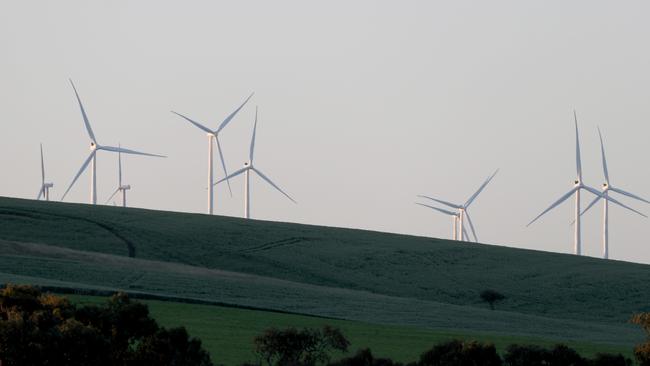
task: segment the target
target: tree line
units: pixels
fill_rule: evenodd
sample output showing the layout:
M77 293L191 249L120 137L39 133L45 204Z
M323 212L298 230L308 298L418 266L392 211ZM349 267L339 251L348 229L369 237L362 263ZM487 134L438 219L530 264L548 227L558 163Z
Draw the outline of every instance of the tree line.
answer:
M64 297L42 292L34 286L8 285L0 290L0 366L7 366L83 366L87 365L108 366L154 365L159 366L214 366L213 362L199 339L190 336L184 327L168 329L160 326L150 315L147 305L131 300L125 293L116 293L103 304L77 306ZM239 366L630 366L634 362L620 354L598 354L592 358L587 358L563 344L549 349L531 345L511 345L500 355L493 344L471 341L453 340L434 345L422 353L417 361L405 364L385 358L376 357L369 348L360 349L352 356L342 357L349 352L350 343L341 330L328 326L316 329L306 328L267 329L252 341L256 360ZM640 325L646 333L648 339L633 350L638 366L650 366L650 312L632 316L631 322ZM485 295L487 299L497 301L503 299L493 293Z

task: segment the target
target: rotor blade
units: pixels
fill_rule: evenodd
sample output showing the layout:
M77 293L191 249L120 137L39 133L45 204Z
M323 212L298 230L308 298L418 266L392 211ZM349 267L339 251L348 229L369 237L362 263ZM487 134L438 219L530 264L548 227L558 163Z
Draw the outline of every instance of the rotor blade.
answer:
M113 193L106 201L106 204L119 192L120 188L119 186Z
M650 201L647 200L643 198L629 192L624 191L624 190L613 187L610 187L610 190L615 192L629 197L646 203L650 203Z
M580 214L581 216L583 215L595 205L600 199L604 198L604 196L598 196L594 198L590 203Z
M216 132L217 133L221 131L234 117L244 106L251 98L254 94L255 93L251 93L247 99L234 111L221 123Z
M90 124L84 108L81 101L76 89L76 88L72 80L70 78L70 82L72 86L76 96L82 115L87 132L92 141L96 143L96 139Z
M545 214L551 210L559 205L566 200L572 195L574 194L577 189L580 189L578 187L574 188L564 195L545 210L529 223L525 226L529 226L536 221Z
M577 174L580 181L582 181L582 171L581 160L580 149L579 136L578 129L577 114L575 110L574 111L575 128L576 136L576 162Z
M418 195L418 197L423 198L425 198L445 205L449 207L455 208L458 209L463 207L459 205L458 205L448 202L434 198L428 196L422 195Z
M174 111L170 111L173 113L183 118L197 127L202 130L208 133L212 134L215 132L213 131L201 124L181 114Z
M42 144L40 144L40 152L41 162L42 180L42 185L46 184L45 183L45 175L44 162L43 153Z
M471 241L471 239L465 227L462 228L463 233L463 237L467 242Z
M475 229L470 216L467 210L466 209L465 213L467 220L470 226L470 228L474 237L475 242L478 242L478 240Z
M432 206L416 202L415 204L432 209L448 215L453 216L457 216L458 214L454 212L442 209Z
M42 186L36 199L36 200L40 200L40 199L42 196L44 191L44 187Z
M482 191L490 182L498 172L499 170L498 168L479 188L467 201L464 206L464 207L468 207L476 198Z
M234 172L222 179L214 183L213 185L216 185L224 181L231 179L236 176L240 174L245 172L250 167L245 167L243 168L238 170Z
M626 205L615 199L610 196L607 197L608 201L609 201L613 203L637 214L647 218L648 216Z
M97 149L99 150L103 150L115 152L122 152L120 153L139 155L157 157L166 158L166 156L155 154L140 152L124 148L119 147L103 146L99 146L98 144Z
M600 141L601 146L602 162L604 175L606 183L609 185L609 177L605 151L602 134L599 127L598 126L598 130Z
M256 137L256 129L258 117L258 109L256 106L255 119L254 128L252 136L250 148L249 157L250 162L252 163L254 154L255 141Z
M220 158L224 172L225 177L226 175L226 180L231 197L232 197L232 191L229 179L227 179L228 175L228 174L224 158L220 144L218 136L215 137L215 138Z
M297 204L297 202L281 189L274 183L265 175L260 171L255 168L250 168L255 172L256 172L259 176L270 184L294 203Z
M75 176L67 189L61 198L61 200L63 200L72 187L79 177L89 164L92 159L95 155L96 151L93 151L84 162L79 170Z
M122 175L121 156L121 151L118 151L118 187L121 187L122 185ZM121 150L121 145L119 145L118 146Z

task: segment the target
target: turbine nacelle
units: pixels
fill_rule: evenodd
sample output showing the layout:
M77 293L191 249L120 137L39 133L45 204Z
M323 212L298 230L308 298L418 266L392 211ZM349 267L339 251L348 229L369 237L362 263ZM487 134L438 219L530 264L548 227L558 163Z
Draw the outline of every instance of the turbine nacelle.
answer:
M129 185L123 185L119 187L122 190L130 190L131 188L131 186Z
M97 150L99 147L98 143L97 145L94 141L90 143L90 150L93 151Z
M52 183L44 183L43 186L43 188L53 188L54 184Z

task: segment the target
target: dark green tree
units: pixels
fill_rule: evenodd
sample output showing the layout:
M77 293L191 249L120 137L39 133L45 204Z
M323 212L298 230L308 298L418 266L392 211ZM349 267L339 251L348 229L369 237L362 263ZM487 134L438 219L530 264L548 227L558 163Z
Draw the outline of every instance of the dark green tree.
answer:
M506 297L502 294L496 291L492 290L485 290L480 293L480 297L482 301L487 302L489 305L491 310L494 310L494 304L497 302L504 300Z
M484 344L477 342L466 342L458 340L453 340L448 342L443 343L433 346L431 350L427 351L421 355L418 366L446 366L450 365L459 366L498 366L502 365L501 359L497 353L493 344Z

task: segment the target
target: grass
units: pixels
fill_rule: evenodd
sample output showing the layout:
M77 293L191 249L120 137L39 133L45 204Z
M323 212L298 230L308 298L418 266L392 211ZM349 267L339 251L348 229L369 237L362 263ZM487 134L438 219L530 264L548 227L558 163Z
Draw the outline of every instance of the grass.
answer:
M89 289L123 290L156 295L357 321L378 326L405 327L435 334L452 330L461 334L484 334L522 339L536 338L553 343L558 341L605 345L629 349L643 339L642 331L626 322L634 312L650 311L650 266L576 256L367 231L270 222L215 216L0 198L0 281ZM484 289L495 289L508 297L492 312L478 297Z
M369 347L375 355L405 362L418 360L420 354L436 343L453 339L474 340L493 343L501 353L510 343L533 344L551 347L557 342L536 338L517 337L502 335L427 330L410 327L380 325L353 321L330 319L289 314L282 314L256 310L239 309L219 306L182 303L152 300L138 300L147 304L153 317L162 325L166 327L185 326L192 336L200 338L204 346L211 354L213 361L227 365L236 365L256 359L253 353L253 338L272 326L282 328L287 327L320 327L326 324L340 328L351 342L350 354L361 348ZM569 346L575 349L584 356L592 356L599 352L618 353L631 357L631 349L626 347L577 342L568 342ZM73 295L69 295L72 301L78 304L95 304L105 301L104 297ZM333 358L342 357L342 354L334 354Z

